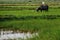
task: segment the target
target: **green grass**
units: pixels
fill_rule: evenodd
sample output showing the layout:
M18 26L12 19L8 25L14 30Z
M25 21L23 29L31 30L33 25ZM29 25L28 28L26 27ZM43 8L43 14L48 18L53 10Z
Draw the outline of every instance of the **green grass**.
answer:
M27 20L21 21L23 20L19 21L18 20L12 21L8 21L2 22L1 21L0 26L3 26L3 28L6 27L4 28L9 29L22 30L28 30L37 31L39 33L39 37L33 38L36 40L59 40L60 38L59 39L60 35L60 21L59 23L60 19L48 20L44 19L46 20L37 19L35 20ZM32 38L31 40L33 40Z
M0 22L0 30L2 28L9 29L22 30L29 30L38 31L39 35L39 37L37 37L29 39L27 40L60 40L60 19L49 20L45 19L32 19L30 20L16 20L6 21ZM38 11L40 12L36 12L36 10L21 10L17 11L19 10L13 11L0 11L0 15L13 15L17 17L25 16L23 17L30 16L36 16L49 15L60 15L60 9L49 9L49 11L47 12L43 11L43 12Z
M21 10L17 11L19 10L13 11L0 11L0 15L9 15L22 16L33 16L46 15L60 15L60 9L49 9L49 11L48 12L44 12L46 11L40 12L41 11L37 12L36 10Z

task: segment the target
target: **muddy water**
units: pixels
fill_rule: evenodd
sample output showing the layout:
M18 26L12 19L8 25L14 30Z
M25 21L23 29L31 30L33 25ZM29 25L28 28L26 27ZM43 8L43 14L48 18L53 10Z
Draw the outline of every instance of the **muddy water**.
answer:
M0 40L4 40L13 39L11 40L16 39L23 39L32 38L39 35L38 34L37 32L32 32L34 33L26 32L28 33L22 32L23 33L19 32L9 31L0 31Z

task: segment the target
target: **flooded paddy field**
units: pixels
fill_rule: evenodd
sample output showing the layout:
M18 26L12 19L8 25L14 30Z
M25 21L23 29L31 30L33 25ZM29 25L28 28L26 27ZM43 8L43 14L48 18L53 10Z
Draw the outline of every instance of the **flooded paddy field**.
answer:
M27 31L27 32L16 30L18 31L6 30L0 30L0 40L14 40L23 39L27 40L28 38L32 38L38 36L38 33L36 32L32 33Z
M1 19L0 19L0 39L2 39L3 40L4 39L4 40L60 40L60 9L49 9L49 11L48 12L45 12L45 11L42 12L39 11L39 12L36 12L36 10L19 10L19 11L16 10L15 11L12 11L10 10L10 11L5 10L5 11L0 11L0 18L1 18L6 21L1 21ZM44 18L45 17L45 19L41 19L40 17L43 17ZM18 18L22 18L23 20L18 19ZM9 19L10 17L12 20ZM6 20L8 18L9 20ZM5 17L6 19L4 19ZM49 18L49 20L47 18ZM51 19L52 17L53 19ZM25 39L28 38L28 39ZM3 15L1 16L1 15ZM15 19L15 18L17 18ZM26 18L24 19L24 18ZM26 37L26 36L28 36ZM32 37L32 36L34 36ZM3 17L2 16L3 16ZM12 18L13 18L13 19ZM16 19L17 19L17 20ZM27 20L28 19L28 20ZM3 30L2 30L3 29Z
M4 22L0 22L0 29L4 28L3 29L7 29L9 31L8 29L10 29L12 32L14 31L14 33L8 33L1 36L0 36L2 38L3 36L6 35L6 38L8 35L10 37L9 35L13 35L11 36L12 37L12 36L15 37L16 36L17 37L16 35L20 35L18 38L20 40L20 38L22 35L25 35L22 38L24 38L25 36L28 36L27 38L28 38L28 40L33 40L34 38L35 40L37 39L38 40L41 39L41 40L44 40L45 39L48 40L48 39L51 40L51 39L54 39L55 40L55 39L59 39L59 34L60 34L59 30L60 31L60 22L59 21L60 21L60 19L48 20L45 19L43 20L43 19L34 19L34 20L21 20L20 22L19 20L13 20L13 21L4 21ZM34 37L31 37L32 34ZM21 31L18 31L18 30L21 30ZM15 30L17 30L16 32ZM2 32L1 30L0 32ZM28 35L30 35L30 37ZM12 39L14 39L13 37ZM37 36L37 35L39 35ZM4 30L3 31L4 31ZM12 31L13 30L13 31ZM21 34L21 35L20 34ZM36 35L36 36L35 35ZM31 38L30 37L31 37ZM41 38L42 37L42 38Z

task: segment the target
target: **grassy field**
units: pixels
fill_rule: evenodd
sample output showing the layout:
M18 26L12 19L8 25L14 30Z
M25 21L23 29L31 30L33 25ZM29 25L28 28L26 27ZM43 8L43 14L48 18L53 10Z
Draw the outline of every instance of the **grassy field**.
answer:
M12 20L8 21L10 20L6 21L0 21L0 30L2 27L2 29L6 28L4 29L8 29L21 30L26 30L37 31L39 34L39 36L34 38L28 39L26 40L60 40L60 21L59 23L60 19L60 18L56 19L50 19L52 20L47 19L43 19L38 18L36 19L21 20ZM27 9L23 10L8 10L10 11L6 10L2 11L1 9L0 14L0 15L4 15L2 16L7 15L12 15L18 17L22 17L31 16L38 16L49 15L47 16L52 15L57 15L55 16L60 15L60 9L58 8L54 9L56 8L50 8L48 12L43 11L43 12L38 11L40 12L36 12L36 10L25 10ZM29 18L30 17L28 17L28 18Z

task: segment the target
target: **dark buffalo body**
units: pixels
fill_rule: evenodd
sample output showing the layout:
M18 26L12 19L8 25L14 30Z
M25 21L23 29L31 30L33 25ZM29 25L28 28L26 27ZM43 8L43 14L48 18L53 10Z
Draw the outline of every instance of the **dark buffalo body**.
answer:
M40 9L41 13L43 10L48 11L48 5L41 5L39 8L38 6L37 13Z

